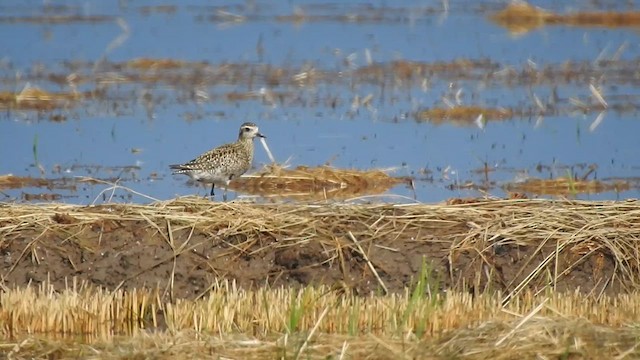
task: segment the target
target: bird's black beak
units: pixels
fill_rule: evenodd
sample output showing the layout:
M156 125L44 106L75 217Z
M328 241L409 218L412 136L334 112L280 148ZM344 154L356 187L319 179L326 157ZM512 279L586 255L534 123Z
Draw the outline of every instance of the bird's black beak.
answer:
M266 136L261 133L257 133L256 136L262 138L266 138Z

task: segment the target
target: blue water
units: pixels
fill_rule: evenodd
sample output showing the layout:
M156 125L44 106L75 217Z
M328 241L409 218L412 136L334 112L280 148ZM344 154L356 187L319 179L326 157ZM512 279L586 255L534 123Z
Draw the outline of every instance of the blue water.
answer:
M500 9L502 1L455 3L445 12L440 1L373 3L372 7L389 7L382 22L347 22L328 19L297 23L277 21L276 15L367 13L361 5L337 5L307 1L274 5L270 2L225 2L225 7L215 8L205 1L155 2L58 1L67 8L48 9L41 1L6 1L1 4L0 27L1 36L0 91L19 92L28 84L52 91L70 91L69 86L50 83L45 77L32 77L40 70L69 75L65 62L98 63L78 71L113 74L115 70L102 66L143 57L207 63L214 67L224 63L268 64L274 67L312 69L343 74L341 78L303 87L284 85L274 87L259 81L252 86L221 84L190 89L165 83L109 85L109 93L118 96L121 107L114 111L110 103L83 101L79 107L53 111L68 116L66 122L52 122L33 111L4 111L0 118L0 174L51 178L82 176L122 179L119 184L157 199L206 192L204 188L188 186L185 177L171 176L167 165L187 161L210 148L235 139L238 125L248 120L259 124L277 161L310 166L325 164L358 169L396 168L392 175L415 176L417 201L433 202L456 196L481 196L474 190L451 190L451 185L482 180L483 175L473 172L486 164L494 170L489 179L497 184L488 194L503 196L499 185L522 176L555 177L568 175L564 165L598 164L597 178L640 177L637 135L640 131L637 113L608 111L599 127L589 130L598 113L546 116L541 122L534 116L518 117L506 122L489 122L484 128L414 121L412 114L420 109L446 105L442 98L462 89L462 105L535 108L531 94L547 100L554 85L560 97L591 101L587 82L508 86L499 81L456 80L434 73L424 88L418 81L410 84L352 84L349 79L353 72L371 62L384 64L399 59L420 62L450 62L457 59L489 60L499 69L553 66L569 61L588 62L611 57L623 46L619 59L632 61L640 55L636 29L597 29L555 26L539 29L517 37L489 21L481 8ZM108 185L84 185L75 192L43 189L2 190L0 200L19 199L22 193L62 192L64 202L91 203ZM53 13L110 16L109 20L94 23L40 24L5 21L7 17L39 16ZM300 101L270 103L261 99L229 102L222 96L229 91L256 91L262 89L299 94ZM631 103L639 102L638 79L621 84L603 82L603 89L606 98L614 99L616 95L631 95ZM552 2L535 3L554 11L597 10L578 0L559 6ZM594 199L614 199L639 196L637 188L621 194L611 193L579 196ZM142 5L175 5L175 12L143 14ZM247 17L243 22L221 22L219 9ZM269 161L261 146L256 144L256 168ZM352 107L353 99L373 95L370 106ZM194 103L185 91L202 91L209 97ZM389 193L413 197L413 190L401 185ZM558 170L539 174L534 170L540 163ZM93 90L95 82L77 84L80 91ZM135 195L122 201L145 202L149 199ZM124 171L110 168L134 165L138 170ZM340 99L335 109L324 100L333 98ZM34 166L34 141L40 167ZM144 96L151 96L155 102L148 107Z

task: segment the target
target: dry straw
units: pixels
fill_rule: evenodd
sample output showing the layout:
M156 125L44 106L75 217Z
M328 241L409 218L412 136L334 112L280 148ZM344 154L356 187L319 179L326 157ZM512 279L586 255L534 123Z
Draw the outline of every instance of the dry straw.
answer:
M529 179L523 182L506 183L502 187L505 191L513 192L532 193L542 195L553 195L568 196L576 194L592 194L612 191L621 192L630 190L632 185L629 181L623 180L617 180L607 181L565 178L559 178L555 179Z
M617 12L613 11L601 12L577 12L565 14L559 14L531 5L525 1L515 1L510 3L502 10L490 16L491 19L498 24L505 27L515 34L521 34L546 25L562 25L588 27L605 27L609 28L628 27L637 27L640 23L640 12L636 11L623 11Z
M284 166L277 164L270 164L255 173L238 178L231 183L230 187L249 194L258 195L262 198L284 198L300 200L342 200L364 195L380 194L399 184L410 184L410 178L394 177L387 174L395 169L377 170L340 169L327 166L315 167L300 166L294 169L288 169Z
M87 228L104 226L110 221L119 223L136 222L149 225L170 243L173 232L198 230L214 237L240 235L246 242L236 245L245 248L253 244L260 244L263 236L275 237L276 241L259 250L266 251L271 247L289 247L312 242L319 242L327 253L338 253L336 238L350 235L359 241L392 249L396 241L434 241L450 244L448 256L452 264L459 253L470 252L477 254L474 261L491 269L493 265L487 255L494 254L496 248L517 246L537 249L517 272L516 281L505 286L512 291L507 300L533 285L542 292L545 285L554 289L557 282L595 253L612 262L612 273L602 280L605 288L613 285L626 290L636 289L640 283L640 253L637 245L640 234L640 201L610 202L557 201L545 200L506 200L473 202L454 205L396 204L281 204L213 203L207 200L190 197L144 205L116 205L80 206L60 204L27 205L23 204L0 204L0 245L17 236L27 234L34 237L31 245L48 232L80 234ZM14 262L13 266L34 251L35 246L27 246ZM96 245L71 236L70 240L89 250ZM561 268L558 260L564 257L574 261ZM556 249L552 253L543 252L544 247ZM167 224L171 225L171 232L167 233Z
M288 358L313 358L341 353L353 356L377 353L383 358L422 357L427 349L431 355L477 358L512 358L514 353L535 357L537 353L561 358L562 354L614 356L640 355L636 348L639 331L631 326L640 320L640 293L598 298L577 293L537 295L528 292L503 308L501 296L485 294L475 297L467 293L453 293L414 297L409 290L401 294L361 297L341 294L324 287L296 289L287 288L244 290L227 281L220 281L206 298L198 300L179 300L174 303L162 302L155 291L145 290L107 292L102 290L74 285L65 291L55 293L49 285L7 291L0 295L0 320L3 339L22 339L3 346L24 357L49 347L68 354L73 351L98 356L116 351L140 352L165 356L186 352L193 355L211 353L234 357L253 358L278 355ZM51 339L57 336L73 336L63 344ZM47 339L27 336L48 334ZM88 347L77 342L95 344Z

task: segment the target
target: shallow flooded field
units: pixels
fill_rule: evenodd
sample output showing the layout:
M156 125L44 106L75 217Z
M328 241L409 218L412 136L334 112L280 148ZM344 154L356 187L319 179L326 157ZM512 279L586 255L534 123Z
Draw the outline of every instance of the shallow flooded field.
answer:
M546 2L508 7L500 2L397 2L392 5L303 2L288 5L257 2L230 2L217 6L203 4L70 2L61 4L3 3L0 27L8 36L0 41L5 52L0 65L1 152L0 195L4 201L59 201L82 204L106 201L141 202L209 192L179 176L172 176L167 165L186 161L215 146L235 140L238 124L249 120L259 125L280 169L328 167L337 171L363 171L361 183L377 183L367 173L378 169L397 179L394 186L360 186L349 190L340 200L372 196L383 201L436 202L455 197L564 197L588 199L618 199L638 196L640 165L637 160L638 107L640 103L638 66L637 13L625 6L603 5L604 10L579 2L562 5ZM241 181L231 185L240 197L287 200L333 200L331 188L290 183L291 192L259 191ZM257 145L254 172L268 173L270 161L262 147Z

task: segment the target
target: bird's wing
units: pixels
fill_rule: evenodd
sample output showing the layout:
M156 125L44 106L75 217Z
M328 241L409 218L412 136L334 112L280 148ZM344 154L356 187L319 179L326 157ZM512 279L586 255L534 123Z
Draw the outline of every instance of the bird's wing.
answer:
M190 161L184 164L170 165L170 168L180 170L197 170L208 169L212 167L216 167L220 165L224 158L225 158L235 151L235 144L231 143L232 144L225 144L210 150L202 154Z

